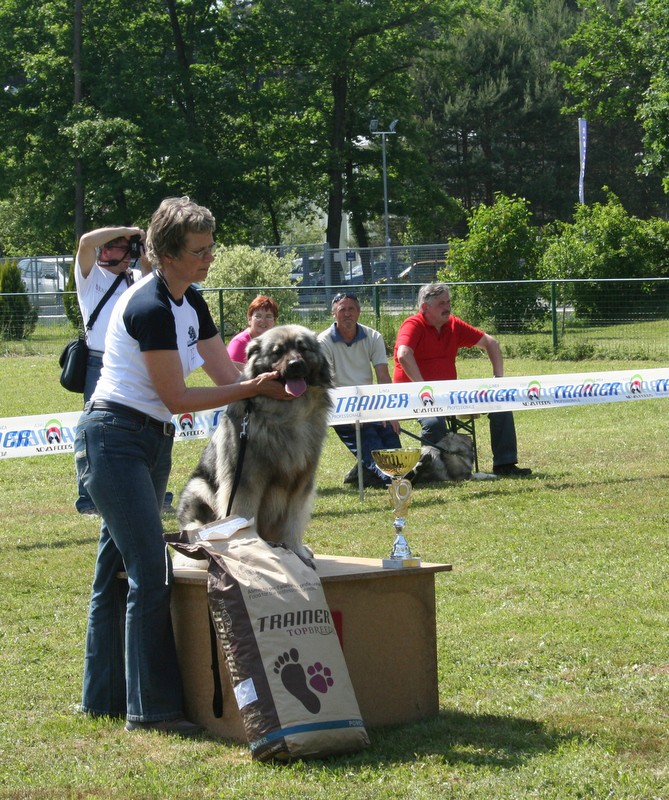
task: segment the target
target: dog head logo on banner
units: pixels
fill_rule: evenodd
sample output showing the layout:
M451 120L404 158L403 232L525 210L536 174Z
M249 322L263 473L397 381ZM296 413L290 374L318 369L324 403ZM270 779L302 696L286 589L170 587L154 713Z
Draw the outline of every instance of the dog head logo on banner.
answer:
M434 406L434 399L433 388L430 386L425 386L420 390L419 396L422 402L424 407L430 406Z

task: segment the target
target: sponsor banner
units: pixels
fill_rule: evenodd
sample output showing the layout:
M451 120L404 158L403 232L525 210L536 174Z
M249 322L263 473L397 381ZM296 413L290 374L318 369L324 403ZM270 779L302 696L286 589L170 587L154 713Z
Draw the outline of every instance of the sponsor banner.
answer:
M329 424L415 418L430 416L482 414L501 411L512 411L660 398L669 396L669 368L618 372L587 373L445 381L434 381L340 388L333 391L334 408Z
M669 397L669 368L576 374L567 374L372 385L331 389L333 407L329 421L330 425L389 420L416 419L427 416L480 414L501 411L515 411L663 398ZM76 425L81 412L53 414L0 419L0 459L57 453L72 452ZM176 429L175 441L210 438L222 409L175 415L172 420Z
M77 424L82 412L64 412L54 414L19 417L0 419L0 459L68 452L72 453ZM174 415L172 421L176 428L175 441L189 441L195 439L208 439L217 425L222 408L205 412L190 412Z

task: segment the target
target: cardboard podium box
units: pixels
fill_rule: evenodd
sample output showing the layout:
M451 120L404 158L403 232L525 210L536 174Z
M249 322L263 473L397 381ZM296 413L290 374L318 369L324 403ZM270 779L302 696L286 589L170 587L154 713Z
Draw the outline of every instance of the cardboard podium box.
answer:
M351 680L365 725L370 727L410 722L437 715L439 707L437 664L435 594L435 573L452 570L449 564L424 564L418 568L384 569L380 560L327 556L315 556L316 566L341 643ZM215 717L212 707L214 688L207 600L207 571L179 567L174 570L175 579L172 591L172 615L179 660L184 679L185 707L187 717L217 735L246 741L243 725L236 703L224 657L219 648L219 668L223 693L223 716Z

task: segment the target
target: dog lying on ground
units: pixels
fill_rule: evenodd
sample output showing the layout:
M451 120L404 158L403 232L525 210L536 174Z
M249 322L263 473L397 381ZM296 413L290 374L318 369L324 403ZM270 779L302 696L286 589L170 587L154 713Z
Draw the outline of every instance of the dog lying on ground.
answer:
M299 325L283 325L270 329L249 343L243 377L247 379L275 369L295 400L283 401L260 397L228 404L196 468L184 487L178 506L177 515L181 528L200 526L226 516L240 452L242 423L247 418L247 436L240 479L229 512L255 521L259 535L269 541L284 544L310 564L312 552L302 542L304 531L310 519L315 492L314 478L327 430L327 421L331 403L328 390L333 385L330 369L314 333Z
M474 459L472 442L469 436L462 434L447 431L443 438L434 446L422 445L419 463L406 476L413 484L420 483L430 483L448 481L463 481L471 478Z

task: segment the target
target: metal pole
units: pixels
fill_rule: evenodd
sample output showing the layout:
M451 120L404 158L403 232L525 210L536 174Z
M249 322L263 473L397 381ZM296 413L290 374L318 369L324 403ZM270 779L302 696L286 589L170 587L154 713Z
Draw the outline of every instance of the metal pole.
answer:
M383 171L384 203L385 236L385 243L387 248L390 247L389 224L388 196L387 177L386 145L386 132L382 132L382 149Z
M389 134L394 134L398 120L396 119L391 122L388 130L384 131L378 130L378 120L372 120L370 124L370 130L373 135L381 135L382 139L382 167L383 175L384 209L385 243L386 253L386 271L389 275L390 251L390 247L391 241L389 231L389 216L388 197L387 174L386 137Z

